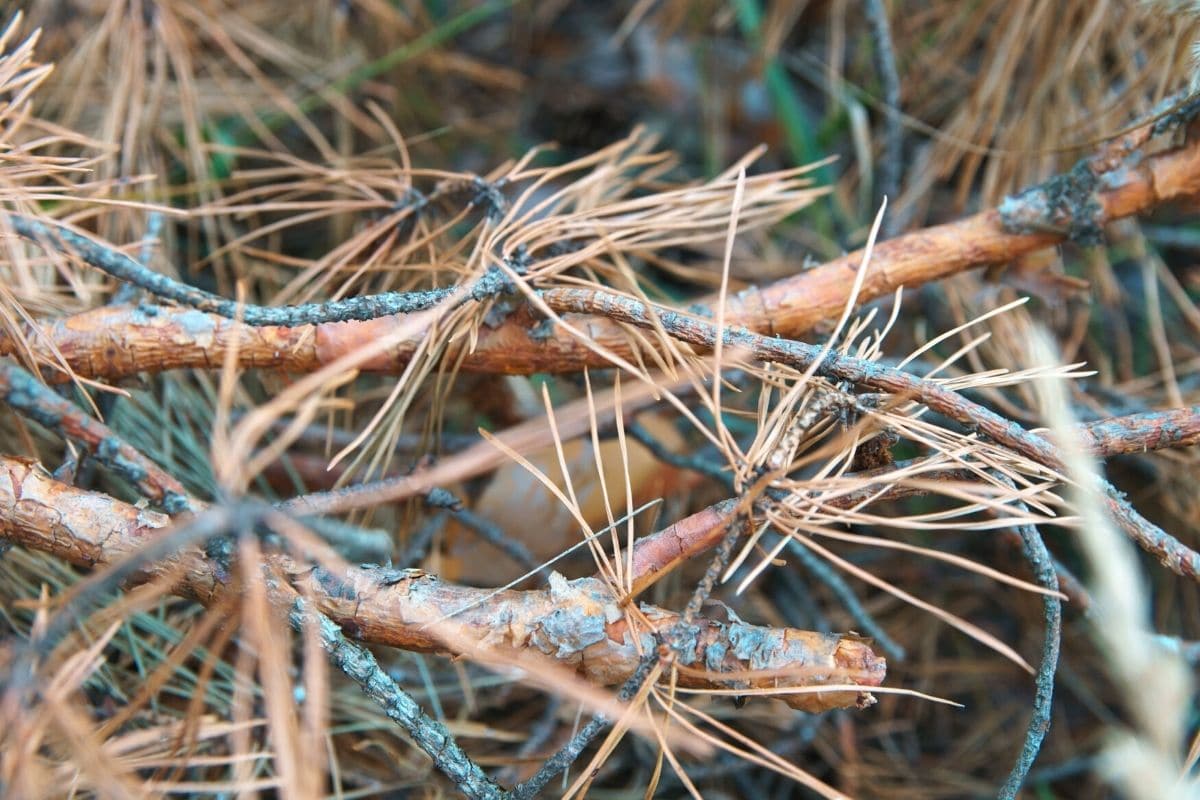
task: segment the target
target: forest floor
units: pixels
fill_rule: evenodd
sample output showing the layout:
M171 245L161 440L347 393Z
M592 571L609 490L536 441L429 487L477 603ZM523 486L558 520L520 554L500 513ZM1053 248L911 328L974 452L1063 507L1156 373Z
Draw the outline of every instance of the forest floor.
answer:
M1192 677L1200 660L1200 261L1199 17L1176 3L679 0L608 4L574 2L31 0L0 15L0 401L0 593L0 796L550 797L1194 798L1200 719Z

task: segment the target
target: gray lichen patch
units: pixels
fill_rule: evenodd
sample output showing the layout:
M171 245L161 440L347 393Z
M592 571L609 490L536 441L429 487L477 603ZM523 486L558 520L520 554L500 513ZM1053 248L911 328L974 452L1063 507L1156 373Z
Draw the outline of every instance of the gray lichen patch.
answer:
M710 671L715 672L719 672L724 670L725 660L728 654L728 647L724 641L718 640L709 645L705 651L705 668Z
M542 618L530 634L530 642L541 651L561 659L580 655L584 649L607 638L606 628L610 614L608 606L612 605L604 595L597 596L593 579L571 582L558 573L550 573L550 592L553 610Z
M1006 197L997 208L1002 224L1007 232L1020 235L1053 233L1062 234L1075 243L1086 246L1103 244L1103 209L1095 195L1099 180L1087 161L1080 161L1068 173L1054 177L1017 195Z
M174 320L184 332L193 337L204 347L210 346L216 331L217 320L211 314L191 309L184 309L174 315Z
M3 399L11 406L45 427L52 429L58 428L63 416L58 406L61 401L25 370L17 368L10 368L5 371L8 387Z
M96 447L94 452L96 457L102 462L110 465L128 479L136 483L146 479L147 473L143 466L124 456L121 449L121 441L115 437L110 436L101 440Z
M784 644L782 631L738 623L729 625L728 636L735 657L744 662L752 669L768 669L775 665Z

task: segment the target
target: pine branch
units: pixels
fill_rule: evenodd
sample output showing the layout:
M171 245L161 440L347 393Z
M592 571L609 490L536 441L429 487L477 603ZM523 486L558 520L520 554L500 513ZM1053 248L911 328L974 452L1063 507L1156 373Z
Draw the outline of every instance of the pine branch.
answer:
M1168 448L1193 446L1200 442L1200 404L1185 407L1132 414L1086 423L1080 426L1081 443L1090 455L1101 457L1140 453Z
M281 578L359 641L422 652L447 652L450 645L530 651L555 659L600 686L620 683L636 672L641 659L631 637L661 635L682 619L678 613L648 606L640 608L649 629L630 629L619 604L604 582L589 577L572 581L552 574L549 589L497 592L445 583L420 571L348 566L339 571L296 561L283 553L267 555L263 569ZM161 535L171 520L164 515L143 511L102 494L80 490L47 477L35 466L23 460L0 458L0 537L90 568L112 564ZM716 688L725 686L720 673L735 673L755 688L772 688L834 684L880 685L887 665L863 643L852 638L696 618L691 647L679 653L679 662L702 667L681 677L682 685ZM179 576L175 591L209 606L229 587L215 576L216 567L197 546L175 550L162 561L144 567L140 579L152 579L170 572ZM794 708L811 711L868 705L874 700L866 691L785 694L780 697Z
M1107 149L1075 170L1007 199L1001 206L952 223L927 228L876 244L858 299L860 303L976 268L1003 263L1072 238L1093 239L1107 222L1142 213L1170 201L1200 193L1200 141L1139 159L1134 154L1117 161ZM55 346L81 376L112 379L140 372L182 368L215 368L236 340L240 366L308 373L365 344L385 336L401 322L396 317L298 327L266 326L252 329L202 312L142 304L135 308L99 308L26 331L31 349L51 364ZM769 335L797 336L842 313L864 252L858 250L821 266L728 298L726 324ZM495 328L480 328L478 341L467 352L451 347L445 356L465 371L514 374L575 372L587 366L608 366L601 356L559 328L541 332L538 316L522 304ZM626 358L632 355L632 346L622 326L593 318L587 321L588 334L601 346ZM364 367L368 371L400 375L415 351L420 337L413 337ZM22 345L8 335L0 336L0 354L15 354ZM693 307L698 315L714 315L714 297Z
M803 370L816 365L816 374L915 401L959 423L972 428L1010 450L1061 474L1065 467L1055 444L932 380L928 380L879 363L835 353L797 341L759 335L744 329L727 329L720 334L726 347L745 349L754 359L782 364ZM707 349L713 348L719 332L712 323L665 309L650 307L640 301L604 292L582 289L559 289L543 292L542 297L555 311L589 313L647 329L661 329L677 340ZM1140 515L1111 485L1101 479L1099 489L1105 499L1107 511L1130 538L1174 573L1200 581L1200 555Z
M720 543L723 533L736 506L736 499L727 499L699 511L637 541L633 556L633 597L637 595L680 565ZM1079 425L1078 430L1089 454L1101 458L1130 453L1193 445L1200 441L1200 406L1127 415ZM843 476L846 481L862 480L863 486L821 501L830 508L842 509L927 495L933 483L977 480L977 473L967 467L930 470L918 469L922 459L911 459L883 468ZM1059 581L1069 584L1062 589L1071 597L1086 597L1075 578L1059 571ZM920 487L898 481L892 476L918 470L922 480Z
M137 487L142 494L171 514L193 510L184 487L163 469L117 436L104 424L93 419L81 409L50 390L24 369L12 363L0 363L0 399L18 412L47 428L84 445L95 459Z

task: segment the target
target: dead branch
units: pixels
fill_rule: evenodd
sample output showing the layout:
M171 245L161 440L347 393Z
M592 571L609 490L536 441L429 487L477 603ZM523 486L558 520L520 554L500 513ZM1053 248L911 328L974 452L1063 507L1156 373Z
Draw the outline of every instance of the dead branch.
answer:
M719 544L737 504L735 500L727 499L694 513L661 530L643 537L636 542L633 554L633 587L632 596L636 596L684 562ZM1126 415L1080 425L1078 431L1086 449L1093 456L1103 458L1124 454L1193 445L1200 441L1200 406ZM974 480L977 474L966 468L951 468L922 472L922 484L917 486L889 481L889 475L915 468L920 460L909 460L881 469L845 475L846 480L862 479L862 487L823 500L824 504L834 508L852 508L868 501L872 503L892 501L930 493L929 485L934 482Z
M542 298L556 311L572 311L597 314L646 329L660 328L678 340L707 349L714 346L719 334L726 346L743 348L756 359L803 369L816 365L816 374L914 400L964 425L969 426L1001 445L1061 475L1064 469L1062 457L1055 444L940 384L879 363L833 353L823 353L820 348L793 340L759 335L744 329L718 331L714 324L665 309L652 308L638 300L599 291L558 289L545 291ZM1095 488L1104 501L1109 514L1133 541L1178 575L1200 580L1200 555L1143 517L1108 482L1101 480Z
M154 462L115 435L108 427L49 389L28 372L15 364L0 364L0 399L22 414L44 426L84 445L95 458L135 485L141 493L170 513L186 512L191 506L183 486Z
M1046 628L1042 651L1042 660L1035 679L1036 688L1033 713L1026 732L1025 740L1017 760L999 794L1005 800L1014 800L1041 748L1042 743L1051 722L1054 683L1057 671L1062 641L1062 606L1059 597L1049 593L1042 596ZM1057 590L1060 583L1053 560L1035 526L1026 524L1019 526L1016 531L1022 542L1024 554L1038 581L1044 589ZM1007 476L997 475L998 479L1007 484L1015 491L1017 486Z
M1083 161L1089 179L1063 175L1009 199L999 207L952 223L927 228L877 244L858 298L859 303L979 267L1003 263L1085 232L1089 238L1105 224L1200 192L1200 139L1139 160L1136 153L1100 176ZM240 367L308 373L365 344L389 334L404 318L396 317L295 327L266 326L252 328L200 311L143 304L136 307L105 307L26 329L33 352L50 364L55 347L79 375L112 380L138 372L185 368L214 368L236 342ZM798 336L842 312L864 253L860 250L764 287L730 297L725 314L726 324L769 335ZM462 355L461 370L514 374L574 371L606 362L563 329L541 331L536 313L521 305L495 328L481 327L475 348L464 355L451 348L447 354L452 362ZM619 323L592 317L571 320L601 346L625 357L632 355L630 340ZM421 337L413 337L363 367L367 370L392 374L403 372ZM0 353L19 353L21 344L9 335L0 336ZM712 314L714 301L711 297L698 313Z
M1200 406L1194 406L1133 414L1092 422L1080 426L1082 445L1093 455L1102 457L1145 452L1168 448L1192 446L1200 442Z
M830 353L825 355L818 373L916 400L962 424L972 426L998 443L1055 471L1062 470L1057 448L1043 437L1030 432L941 385L877 363ZM676 339L703 348L711 348L718 337L714 324L665 309L651 309L639 301L598 291L558 289L542 292L543 299L557 311L598 315L647 329L660 327ZM1143 517L1107 483L1099 487L1110 514L1139 546L1177 574L1194 578L1200 577L1200 556ZM756 335L745 329L726 330L723 337L730 347L743 347L756 358L806 369L822 355L820 349L797 341ZM398 482L377 482L297 499L293 504L312 513L327 513L357 506L365 496L377 501L412 494L411 479Z
M639 609L648 627L634 632L606 584L592 577L571 581L555 574L548 590L495 592L449 584L419 571L348 566L340 571L300 563L283 554L271 554L263 562L269 578L283 578L349 634L363 642L426 652L462 651L461 646L448 649L446 642L466 642L485 651L510 648L547 655L599 685L615 685L635 673L646 647L653 651L656 634L667 632L680 621L680 614L649 606ZM881 685L887 664L864 643L849 637L696 618L692 642L676 657L692 670L681 671L680 682L686 686L773 688L830 684ZM89 568L111 564L162 536L171 518L55 481L29 461L0 457L0 536ZM229 588L216 578L213 565L199 547L187 547L143 569L137 580L151 580L169 573L180 576L175 591L209 606ZM806 712L872 704L868 691L782 694L788 705Z
M49 249L75 255L84 262L112 276L167 300L257 327L270 326L293 327L354 320L363 321L396 314L410 314L430 308L451 298L453 287L409 292L388 292L375 295L362 295L342 300L293 306L267 307L239 303L182 283L155 272L123 252L105 245L62 224L35 219L17 214L9 214L5 219L15 232ZM503 274L493 266L474 283L465 299L483 300L512 290Z
M722 501L692 514L661 530L639 539L633 553L633 596L637 595L681 564L720 543L737 503L731 499ZM1102 458L1120 454L1196 444L1200 415L1196 407L1116 417L1079 426L1079 432L1090 454ZM867 501L874 503L896 500L929 493L929 484L941 481L971 481L976 474L967 468L953 468L924 472L922 485L915 486L889 481L889 474L910 469L916 465L915 461L898 462L890 467L845 476L864 479L863 487L823 500L828 506L836 508L855 507ZM1071 577L1066 575L1068 596L1084 596ZM1145 446L1133 447L1132 442L1145 441Z

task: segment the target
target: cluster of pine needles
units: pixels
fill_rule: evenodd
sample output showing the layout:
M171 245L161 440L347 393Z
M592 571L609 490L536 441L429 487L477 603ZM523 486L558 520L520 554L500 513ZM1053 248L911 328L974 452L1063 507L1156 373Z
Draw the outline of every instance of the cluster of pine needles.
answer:
M1194 796L1200 740L1190 669L1200 662L1200 508L1192 485L1200 430L1200 275L1186 267L1200 245L1187 205L1200 193L1200 106L1188 76L1198 24L1186 4L1048 2L806 4L672 0L601 9L590 4L35 0L0 22L0 436L0 793L6 796L567 797L743 797Z

